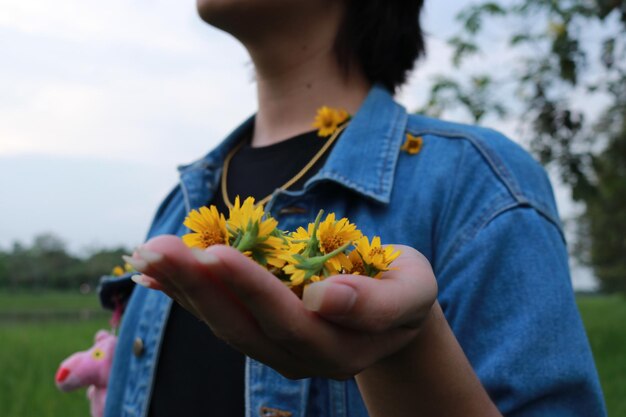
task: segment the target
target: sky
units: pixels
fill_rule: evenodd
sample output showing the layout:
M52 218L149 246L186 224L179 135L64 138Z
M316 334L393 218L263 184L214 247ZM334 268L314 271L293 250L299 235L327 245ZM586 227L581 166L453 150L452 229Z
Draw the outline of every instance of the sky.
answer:
M256 98L252 67L244 49L231 36L202 23L196 14L194 0L59 0L0 0L0 248L8 249L15 240L29 244L37 233L51 232L62 238L73 252L80 254L94 248L120 246L133 247L142 242L150 221L159 202L177 182L176 166L195 160L211 149L232 129L254 112ZM423 23L428 36L428 58L418 66L396 98L410 110L424 102L428 80L436 73L450 70L450 51L444 41L454 33L454 16L469 0L427 1ZM557 196L562 214L568 216L575 210L565 189L557 186ZM588 272L577 268L574 275L578 288L592 288L593 282ZM515 130L511 124L492 122L491 126L514 138ZM506 51L502 51L490 65L506 65Z

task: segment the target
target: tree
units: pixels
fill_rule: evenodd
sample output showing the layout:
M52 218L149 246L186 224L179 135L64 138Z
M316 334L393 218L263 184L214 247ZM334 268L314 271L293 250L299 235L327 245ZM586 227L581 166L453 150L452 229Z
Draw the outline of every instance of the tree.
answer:
M626 292L626 0L512 0L499 2L487 1L465 8L457 17L462 29L449 42L453 49L453 65L460 70L455 76L441 76L434 80L427 103L420 111L438 116L451 108L464 109L475 123L489 115L519 119L519 131L540 161L558 172L563 182L571 188L573 199L584 204L584 212L579 219L578 238L582 244L581 258L592 266L603 290ZM509 54L507 70L474 72L478 57L486 46L491 50L502 50ZM508 32L497 41L493 35L499 25L506 27ZM589 102L604 110L590 109Z
M8 261L10 255L5 252L0 250L0 288L5 288L9 286L10 280Z
M89 284L90 288L95 288L101 276L110 274L114 267L122 264L121 256L129 251L123 248L91 250L87 256L82 258L73 255L67 251L64 241L54 234L44 233L35 237L30 248L16 241L11 251L6 252L0 251L0 288L7 288L12 290L23 289L76 289L83 284Z
M128 249L121 247L113 249L100 249L96 251L93 251L85 261L85 271L90 278L87 282L94 286L98 283L101 276L110 274L115 266L120 266L123 264L122 257L124 255L130 253Z
M81 264L81 261L67 252L65 243L58 237L50 233L43 233L34 238L33 244L28 252L32 262L29 268L31 284L36 288L59 287L63 287L68 286L73 283L68 282L66 275L67 271L71 268Z

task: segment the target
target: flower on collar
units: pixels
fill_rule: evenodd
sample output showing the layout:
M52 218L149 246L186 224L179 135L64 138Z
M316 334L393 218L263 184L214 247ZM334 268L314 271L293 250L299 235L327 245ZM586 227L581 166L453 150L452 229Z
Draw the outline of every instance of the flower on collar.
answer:
M420 152L422 148L423 144L423 138L420 136L414 136L407 132L406 136L406 140L400 149L410 154L410 155L414 155Z
M334 109L326 106L323 106L318 109L313 126L318 129L318 135L321 137L326 137L330 136L344 123L350 119L350 116L348 112L342 109Z

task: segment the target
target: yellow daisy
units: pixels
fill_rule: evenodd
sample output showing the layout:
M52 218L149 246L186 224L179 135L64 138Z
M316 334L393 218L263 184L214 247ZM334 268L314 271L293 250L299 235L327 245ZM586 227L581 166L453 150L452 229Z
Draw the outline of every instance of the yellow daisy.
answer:
M125 271L123 267L119 266L115 266L112 271L111 274L116 277L118 277L124 275Z
M288 239L289 243L289 247L287 251L288 254L301 253L306 247L308 243L313 235L314 228L315 224L310 223L307 229L300 227L295 231L291 233Z
M240 202L239 196L237 196L233 207L231 208L227 223L229 230L244 230L254 224L259 224L259 235L268 235L277 225L277 221L271 218L263 220L265 213L262 205L255 206L253 197L247 197L242 205Z
M186 234L181 238L188 247L204 249L215 244L229 245L228 233L226 225L226 221L223 214L218 213L216 206L211 206L210 208L202 207L198 210L192 210L185 219L184 225L194 232Z
M319 226L316 236L319 242L319 248L322 254L328 254L349 243L358 240L363 235L356 227L356 225L349 222L346 217L336 221L334 213L330 213L324 221ZM350 269L352 266L350 261L344 253L340 252L328 261L330 268L337 271L344 269Z
M230 211L229 219L227 220L226 225L232 240L232 246L236 248L259 263L264 266L276 267L281 268L286 262L280 257L286 246L286 240L277 228L278 222L274 219L265 215L262 205L254 206L254 198L248 196L242 205L238 196L237 196L233 207Z
M366 275L379 279L383 272L389 270L389 265L402 253L394 250L393 246L389 245L382 247L381 244L380 237L375 236L370 243L368 237L364 236L356 241L355 244L356 250L361 257Z
M339 109L333 109L323 105L318 111L312 126L318 129L318 135L321 137L326 137L332 135L342 123L349 119L349 115L345 110Z
M325 268L323 261L315 261L312 263L291 257L292 258L286 258L287 264L282 268L283 272L289 276L288 287L292 289L302 286L306 286L313 282L317 282L322 281L325 277L338 274L341 272Z
M406 142L402 145L401 150L405 151L411 155L415 155L421 151L423 144L423 138L420 136L414 136L407 132L406 137Z
M290 247L287 252L283 253L280 257L288 264L283 268L283 272L289 277L290 284L288 285L293 289L299 286L322 280L326 277L340 273L342 270L341 262L336 261L330 262L342 254L350 244L350 241L337 247L330 247L328 243L325 247L330 251L325 253L318 238L321 225L320 221L324 211L321 209L316 218L314 223L309 224L307 229L300 227L290 237ZM336 223L334 214L329 216L325 222L332 226ZM342 223L342 232L351 229ZM325 226L325 230L331 226Z
M257 251L264 256L268 267L281 268L285 265L285 261L281 258L281 254L283 253L285 245L285 241L282 237L270 236L259 246L261 250ZM253 252L252 257L256 260L254 253Z
M362 259L357 250L354 250L349 253L348 258L351 264L351 268L345 270L345 274L361 275L368 276L365 270L365 266Z
M294 263L290 263L283 267L283 271L290 276L290 286L298 286L304 283L306 271L297 267L297 264L294 259Z

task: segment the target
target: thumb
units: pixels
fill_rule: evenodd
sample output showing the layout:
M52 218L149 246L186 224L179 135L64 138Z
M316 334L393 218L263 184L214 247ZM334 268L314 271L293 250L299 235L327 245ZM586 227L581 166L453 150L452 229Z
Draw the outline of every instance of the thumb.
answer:
M401 256L391 265L394 269L384 273L380 280L356 275L337 275L320 282L312 283L305 288L303 295L303 303L308 310L313 311L327 320L346 327L364 331L380 332L399 327L419 327L435 302L437 294L437 284L431 267L425 257L411 247L403 246Z

